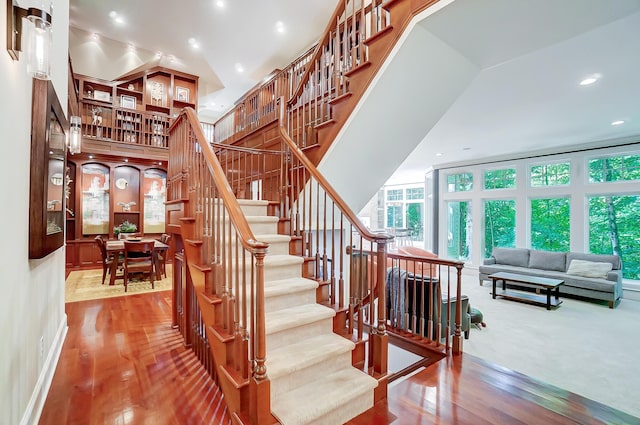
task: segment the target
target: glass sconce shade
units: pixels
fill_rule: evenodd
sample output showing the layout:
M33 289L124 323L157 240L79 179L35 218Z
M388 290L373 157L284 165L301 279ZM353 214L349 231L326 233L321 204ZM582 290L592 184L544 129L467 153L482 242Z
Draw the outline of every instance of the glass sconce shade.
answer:
M69 144L69 152L72 154L76 154L81 152L81 142L82 138L81 129L81 117L77 116L71 116L70 119Z

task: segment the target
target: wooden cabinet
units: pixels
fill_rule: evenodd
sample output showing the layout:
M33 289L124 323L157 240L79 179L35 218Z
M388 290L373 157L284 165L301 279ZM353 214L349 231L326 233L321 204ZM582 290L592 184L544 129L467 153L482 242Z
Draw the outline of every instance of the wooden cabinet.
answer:
M141 160L132 162L69 158L68 162L69 186L69 196L66 218L67 268L99 266L100 256L93 240L97 234L110 239L116 238L113 229L125 221L135 224L139 232L150 238L159 238L165 231L166 169L149 160Z
M80 92L80 112L82 119L83 136L87 141L89 151L105 153L105 148L95 147L95 142L116 142L128 145L140 145L150 148L139 152L138 157L149 157L153 149L168 149L168 131L171 119L177 115L185 107L197 108L198 77L177 71L159 67L147 70L125 75L114 81L107 81L80 75L75 76Z

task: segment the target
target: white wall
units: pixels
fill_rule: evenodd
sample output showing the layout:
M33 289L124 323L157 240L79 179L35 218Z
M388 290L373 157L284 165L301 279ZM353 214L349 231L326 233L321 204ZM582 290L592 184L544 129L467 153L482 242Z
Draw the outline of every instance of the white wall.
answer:
M32 79L26 72L26 62L23 53L19 62L12 61L5 48L5 39L3 35L0 56L0 128L2 132L2 154L0 158L0 197L2 201L3 242L0 246L0 339L0 425L29 424L37 421L54 370L58 352L66 331L66 317L64 309L64 247L41 260L28 261L30 140ZM53 44L52 79L61 103L66 111L67 95L68 26L69 0L53 0ZM6 34L6 8L4 3L0 10L0 34ZM21 7L35 6L19 0ZM43 338L42 355L40 345Z

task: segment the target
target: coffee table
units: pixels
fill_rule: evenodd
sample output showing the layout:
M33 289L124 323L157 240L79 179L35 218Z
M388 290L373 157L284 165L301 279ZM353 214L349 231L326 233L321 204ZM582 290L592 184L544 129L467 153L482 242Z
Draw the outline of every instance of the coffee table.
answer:
M492 296L494 300L498 296L507 299L530 303L545 306L549 310L553 307L559 306L562 302L559 298L559 287L564 284L564 280L524 275L506 272L499 272L487 276L493 281L493 289ZM522 286L538 288L546 290L546 297L541 295L507 290L506 287L507 282L513 286ZM498 293L496 287L498 281L502 281L502 290ZM552 291L555 296L552 298Z

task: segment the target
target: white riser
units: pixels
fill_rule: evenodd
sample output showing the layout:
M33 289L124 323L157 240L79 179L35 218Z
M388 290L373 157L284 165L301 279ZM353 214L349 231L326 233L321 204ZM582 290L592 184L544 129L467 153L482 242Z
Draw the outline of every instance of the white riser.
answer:
M269 217L259 216L255 217L247 216L246 218L251 230L254 235L261 234L278 234L278 219L275 217Z
M270 333L267 322L267 349L268 351L270 346L275 348L294 343L308 337L332 332L333 322L331 318L328 318L305 324L299 326L275 333Z
M309 289L301 292L297 292L270 297L266 297L265 302L265 311L268 313L290 307L295 305L308 304L312 304L316 302L316 289Z
M332 373L352 367L351 362L352 355L351 350L331 357L313 365L285 375L277 377L270 376L272 392L274 396L273 402L278 400L278 395L284 394L288 391L297 388L314 380L319 376ZM268 364L266 369L269 371ZM266 358L269 359L268 353Z

